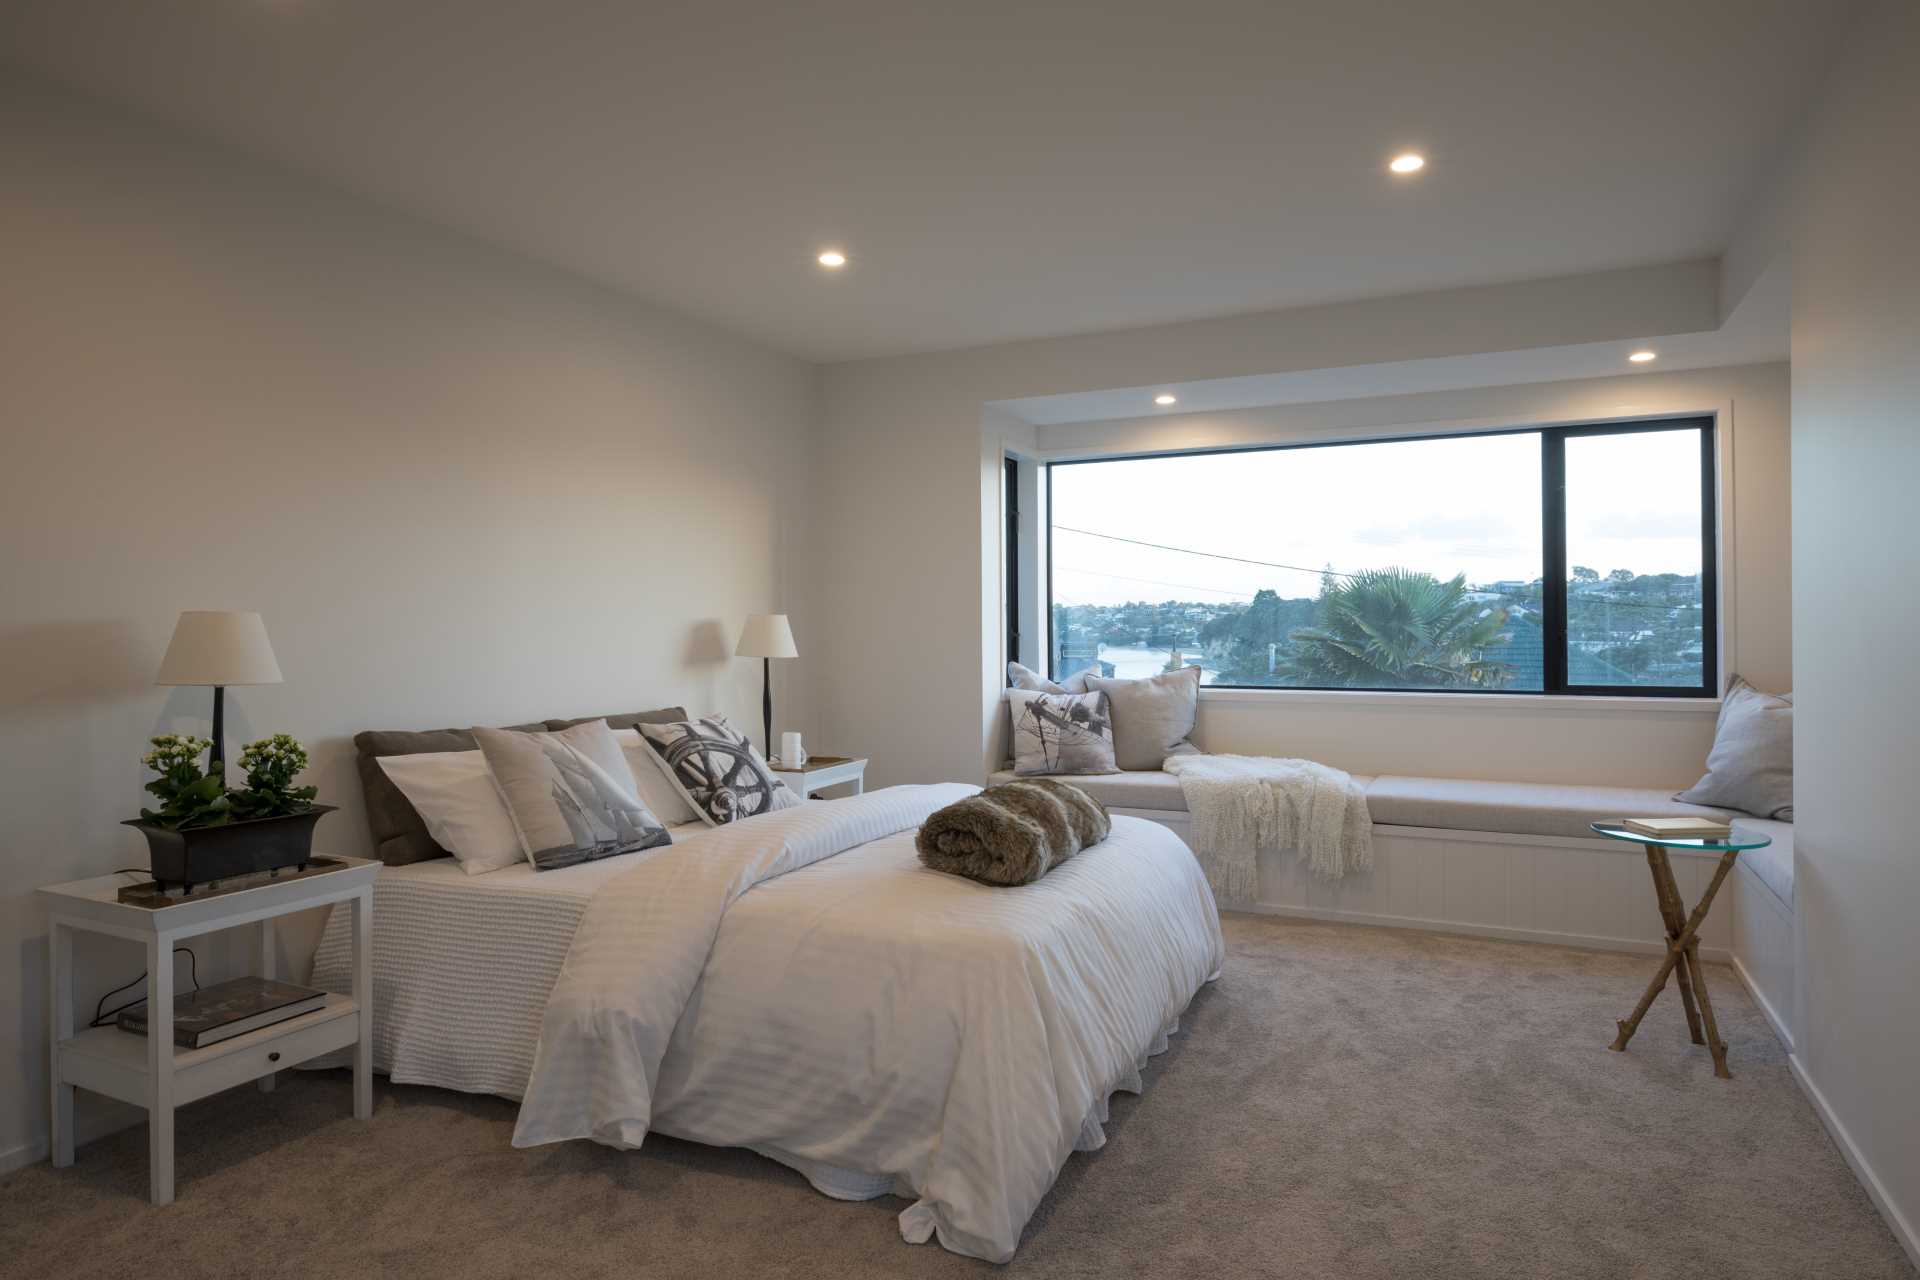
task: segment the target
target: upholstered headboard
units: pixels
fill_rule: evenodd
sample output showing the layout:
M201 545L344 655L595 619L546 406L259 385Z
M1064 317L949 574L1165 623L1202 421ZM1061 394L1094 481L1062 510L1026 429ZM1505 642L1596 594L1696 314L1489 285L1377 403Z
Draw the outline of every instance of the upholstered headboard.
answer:
M418 812L376 761L384 756L476 750L475 741L467 728L418 731L366 731L355 735L358 769L363 786L366 811L376 857L390 865L402 865L450 855L433 840ZM631 728L641 723L666 723L687 720L685 708L671 707L647 711L509 726L525 732L553 731L604 718L613 729Z

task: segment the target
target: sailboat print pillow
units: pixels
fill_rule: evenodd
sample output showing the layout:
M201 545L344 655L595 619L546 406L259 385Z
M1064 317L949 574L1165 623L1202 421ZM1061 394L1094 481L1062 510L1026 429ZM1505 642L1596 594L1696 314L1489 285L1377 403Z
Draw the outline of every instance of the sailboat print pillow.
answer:
M666 828L635 794L622 749L604 721L594 721L549 734L477 727L471 730L512 817L524 851L536 870L549 870L672 843Z
M1120 771L1116 765L1110 695L1101 691L1073 694L1045 693L1013 688L1005 693L1012 709L1014 773L1024 776L1104 774Z

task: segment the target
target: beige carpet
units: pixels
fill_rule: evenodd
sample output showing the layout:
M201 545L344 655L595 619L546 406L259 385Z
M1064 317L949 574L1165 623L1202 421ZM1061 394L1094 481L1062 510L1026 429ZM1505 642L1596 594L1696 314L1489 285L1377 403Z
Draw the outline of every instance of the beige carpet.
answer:
M1624 1056L1605 1047L1650 971L1650 959L1443 936L1231 916L1228 972L1198 999L1171 1051L1154 1062L1144 1096L1117 1099L1105 1150L1073 1158L1030 1226L1010 1273L1070 1277L1691 1277L1912 1277L1908 1263L1791 1080L1783 1053L1729 970L1710 971L1737 1078L1718 1082L1669 993ZM525 1153L511 1148L509 1103L382 1083L371 1125L352 1123L344 1073L297 1075L272 1096L239 1089L184 1110L179 1119L179 1203L162 1211L145 1205L144 1130L130 1130L83 1149L69 1171L40 1165L0 1180L0 1275L98 1277L656 1277L747 1278L989 1275L992 1266L899 1241L894 1199L847 1205L817 1196L797 1175L756 1156L659 1139L632 1153L578 1143Z

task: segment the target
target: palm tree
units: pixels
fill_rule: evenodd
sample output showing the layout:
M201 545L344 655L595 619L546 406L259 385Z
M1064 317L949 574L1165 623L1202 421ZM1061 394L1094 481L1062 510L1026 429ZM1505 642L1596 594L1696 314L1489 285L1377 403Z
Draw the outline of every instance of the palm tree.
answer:
M1318 625L1293 631L1294 656L1287 671L1293 684L1312 686L1362 688L1498 688L1512 675L1507 665L1482 658L1483 650L1512 638L1503 632L1508 612L1468 599L1464 574L1443 582L1428 574L1396 568L1363 571L1339 581L1324 580L1318 605Z

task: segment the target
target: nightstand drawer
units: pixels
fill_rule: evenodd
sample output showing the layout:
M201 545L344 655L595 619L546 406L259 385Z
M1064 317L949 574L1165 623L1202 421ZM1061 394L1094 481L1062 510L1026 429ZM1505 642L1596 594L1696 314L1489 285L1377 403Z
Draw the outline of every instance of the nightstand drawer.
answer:
M358 1033L357 1007L351 998L330 993L325 1008L200 1050L174 1050L174 1105L182 1105L355 1043ZM64 1082L141 1106L146 1103L148 1066L146 1038L108 1026L83 1032L61 1044L60 1063Z

